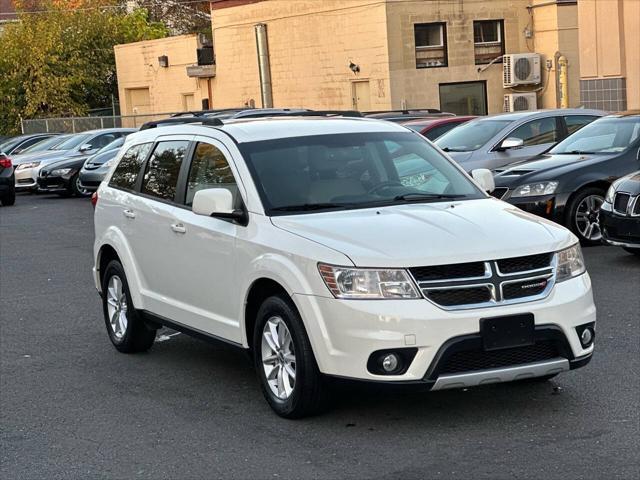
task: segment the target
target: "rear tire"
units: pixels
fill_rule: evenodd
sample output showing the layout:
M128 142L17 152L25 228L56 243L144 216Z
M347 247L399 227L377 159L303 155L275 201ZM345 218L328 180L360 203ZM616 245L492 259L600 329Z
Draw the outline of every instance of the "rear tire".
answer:
M148 327L135 308L132 301L128 284L124 270L119 260L112 260L107 266L103 275L102 286L103 313L106 327L111 341L117 350L123 353L135 353L147 351L153 345L156 335L156 331Z
M281 417L292 419L318 414L326 408L328 401L328 388L325 380L319 370L306 332L301 317L289 298L283 295L276 295L265 299L258 312L253 338L253 351L254 363L263 393L271 408ZM269 373L270 380L266 379ZM292 378L291 373L296 373Z
M15 203L16 198L16 194L15 190L13 190L3 196L1 200L3 206L13 206Z
M640 256L640 248L635 248L623 247L624 250L628 252L637 256Z

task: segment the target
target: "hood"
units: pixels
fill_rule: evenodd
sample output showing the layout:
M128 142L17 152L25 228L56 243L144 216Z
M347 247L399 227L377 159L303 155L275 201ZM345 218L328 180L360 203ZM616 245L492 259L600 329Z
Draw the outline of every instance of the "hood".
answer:
M509 186L515 183L520 184L523 180L533 181L556 180L560 175L564 175L601 162L605 162L618 155L619 154L580 154L554 155L550 154L537 156L525 161L514 163L503 169L499 169L495 171L496 175L495 178L497 186Z
M91 156L91 157L86 160L86 164L90 164L95 166L99 166L111 160L116 157L120 150L121 149L117 148Z
M640 171L638 171L621 178L615 182L615 189L618 191L622 191L633 194L640 193Z
M277 227L326 246L342 253L351 259L354 265L364 267L407 267L481 261L556 251L574 244L578 240L565 228L495 199L481 199L458 202L411 204L380 208L271 217L272 223Z
M60 160L74 157L83 155L75 150L68 150L64 151L54 150L48 150L46 151L33 153L31 157L27 160L19 159L22 164L26 161L56 161Z
M43 162L43 170L50 172L55 169L64 168L71 168L80 169L84 163L86 159L81 156L74 156L76 157L66 158L60 159L60 158L47 162Z

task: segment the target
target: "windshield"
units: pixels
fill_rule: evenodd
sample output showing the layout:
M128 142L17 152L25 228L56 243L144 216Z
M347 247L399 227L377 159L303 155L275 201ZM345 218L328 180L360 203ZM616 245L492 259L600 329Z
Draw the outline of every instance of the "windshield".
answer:
M77 134L79 135L74 135L69 138L61 143L52 148L51 150L58 150L63 151L70 150L79 146L85 142L91 135L89 134Z
M409 132L397 133L357 133L300 137L248 143L240 145L266 210L271 215L299 213L317 210L349 209L422 202L443 201L447 199L471 199L484 198L484 194L456 167L425 140Z
M504 128L512 122L508 120L479 120L469 122L461 125L449 131L437 139L435 143L445 151L473 151L477 150L487 143L493 137Z
M640 137L640 117L634 116L635 117L617 118L605 118L599 119L585 126L561 142L548 153L553 154L604 153L612 153L623 152Z
M21 153L28 153L39 152L43 151L48 150L64 141L65 139L69 138L69 135L64 135L62 136L55 136L44 140L22 151Z
M16 146L25 139L23 138L25 137L17 137L19 138L15 138L5 141L6 142L0 144L0 153L5 153L9 152Z
M120 137L106 145L96 152L96 155L121 147L124 143L126 137Z

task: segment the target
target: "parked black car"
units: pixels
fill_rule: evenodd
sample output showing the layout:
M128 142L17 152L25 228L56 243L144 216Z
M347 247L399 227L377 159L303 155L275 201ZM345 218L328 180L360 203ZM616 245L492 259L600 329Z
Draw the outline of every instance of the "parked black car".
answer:
M496 189L492 194L524 210L552 220L568 227L577 235L583 244L597 244L601 242L602 234L598 220L599 211L604 201L607 190L615 180L640 168L640 111L611 115L603 117L584 127L558 144L546 154L535 157L530 160L509 165L506 169L495 170Z
M619 246L630 252L640 256L640 170L615 181L608 191L600 211L599 220L604 241L610 245Z
M5 206L10 206L15 204L15 180L14 169L10 158L0 152L0 202Z

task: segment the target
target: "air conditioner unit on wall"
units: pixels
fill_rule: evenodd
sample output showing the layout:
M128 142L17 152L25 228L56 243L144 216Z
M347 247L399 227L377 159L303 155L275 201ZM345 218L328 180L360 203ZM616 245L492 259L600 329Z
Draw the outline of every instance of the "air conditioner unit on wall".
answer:
M503 87L507 88L520 85L524 85L537 84L541 83L540 55L535 53L527 53L525 54L509 54L503 56Z
M520 93L504 94L504 111L506 112L529 111L537 109L537 94L534 92L530 92L526 93Z

